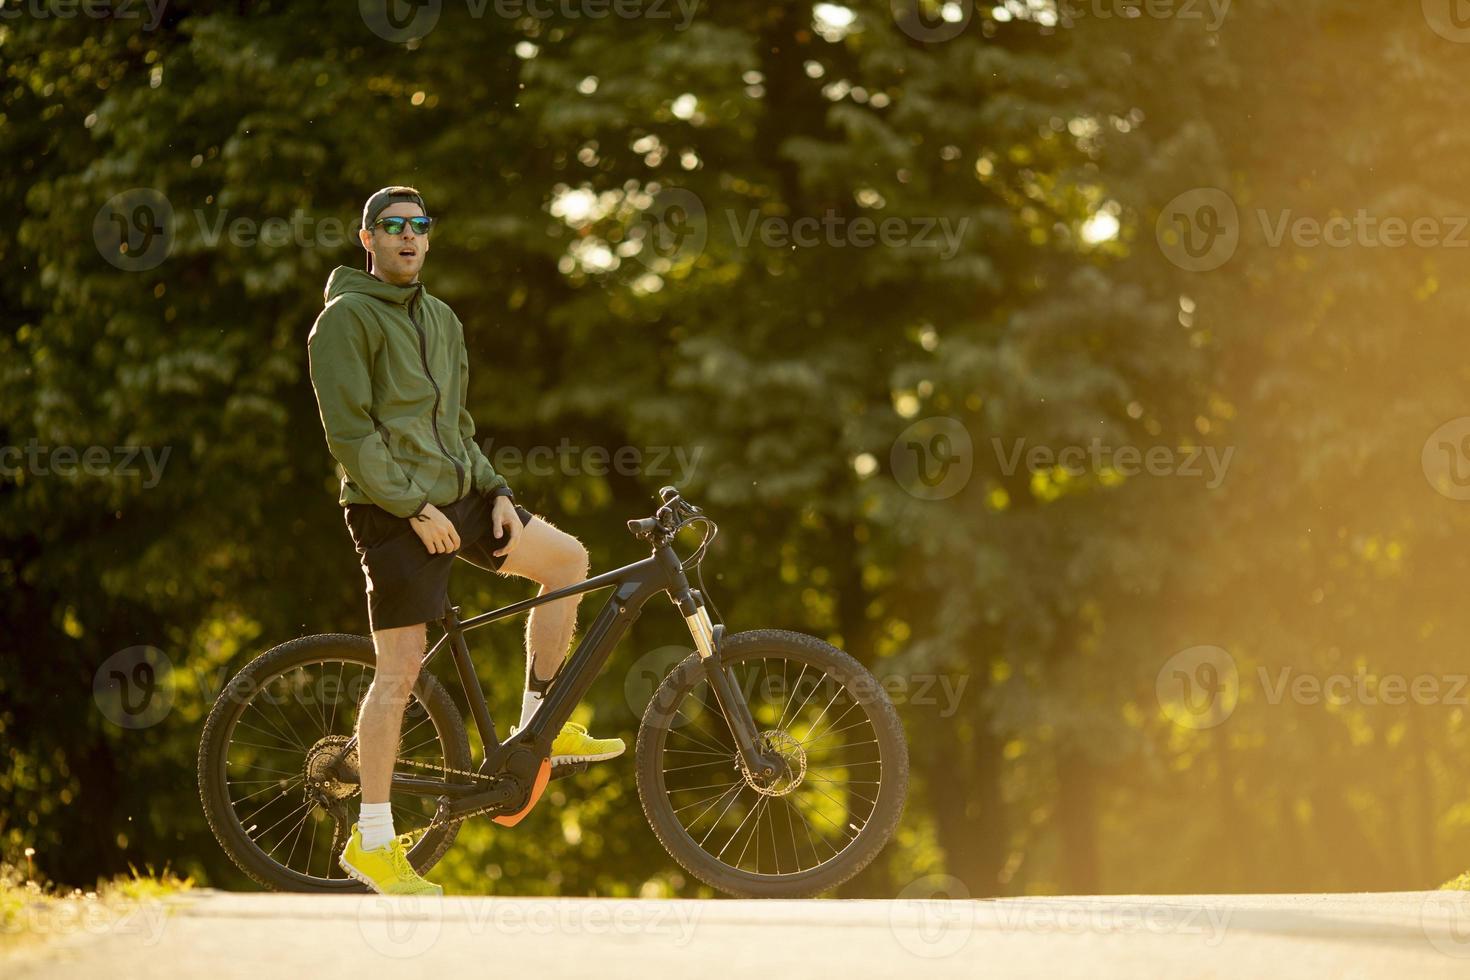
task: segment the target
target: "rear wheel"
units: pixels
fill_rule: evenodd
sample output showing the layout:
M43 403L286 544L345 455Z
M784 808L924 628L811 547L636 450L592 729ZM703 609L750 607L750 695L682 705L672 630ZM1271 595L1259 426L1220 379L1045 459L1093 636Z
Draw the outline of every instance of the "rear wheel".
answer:
M785 767L769 778L742 770L732 734L696 653L671 670L646 709L637 739L637 781L645 813L664 847L685 868L705 883L730 894L751 897L803 897L831 890L866 867L890 839L901 815L908 783L907 749L897 712L875 677L852 657L815 637L781 630L757 630L729 636L722 642L721 660L746 699L766 746L781 756Z
M375 670L375 653L369 637L329 633L283 643L255 659L231 680L216 702L205 725L198 758L198 780L205 813L215 835L235 863L254 880L275 890L363 892L364 886L347 876L336 864L358 806L356 753L346 749ZM470 750L463 720L443 686L427 671L421 673L404 714L395 773L449 782L457 778L411 765L415 762L462 771L470 768ZM397 833L411 833L428 827L437 809L436 798L398 793L390 800ZM410 862L422 875L452 846L459 824L449 824L421 836L409 851Z

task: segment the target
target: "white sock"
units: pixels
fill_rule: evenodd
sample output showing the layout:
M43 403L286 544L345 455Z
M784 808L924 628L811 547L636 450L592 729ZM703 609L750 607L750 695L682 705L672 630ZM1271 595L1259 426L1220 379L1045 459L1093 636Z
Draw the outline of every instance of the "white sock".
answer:
M390 843L395 835L390 803L370 804L363 802L360 806L360 814L358 824L363 848L370 850L380 848Z
M522 713L517 730L524 730L527 726L543 702L542 694L527 689L523 697Z

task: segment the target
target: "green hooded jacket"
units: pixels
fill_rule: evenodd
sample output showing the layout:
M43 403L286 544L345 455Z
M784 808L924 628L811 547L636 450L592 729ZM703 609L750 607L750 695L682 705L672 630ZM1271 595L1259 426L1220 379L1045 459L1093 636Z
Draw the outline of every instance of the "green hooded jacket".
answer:
M456 502L472 490L488 495L511 495L505 479L497 474L475 440L474 422L465 407L469 362L461 322L446 304L428 294L421 281L400 288L365 272L341 266L332 271L325 292L326 305L312 327L307 343L310 372L329 449L341 468L339 504L373 503L399 518L416 516L427 504L441 506Z

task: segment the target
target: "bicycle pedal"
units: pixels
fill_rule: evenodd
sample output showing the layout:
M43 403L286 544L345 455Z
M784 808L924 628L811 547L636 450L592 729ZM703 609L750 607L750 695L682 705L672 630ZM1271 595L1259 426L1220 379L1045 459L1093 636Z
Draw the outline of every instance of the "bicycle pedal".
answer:
M588 763L584 761L554 765L551 770L551 780L555 780L583 772L587 769Z

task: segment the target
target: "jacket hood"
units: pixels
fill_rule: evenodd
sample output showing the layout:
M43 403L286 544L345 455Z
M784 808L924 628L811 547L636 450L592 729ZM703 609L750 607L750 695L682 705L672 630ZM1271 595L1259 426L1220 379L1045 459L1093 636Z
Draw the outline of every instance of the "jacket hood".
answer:
M364 271L340 265L331 273L324 294L325 301L329 303L338 298L349 293L366 294L382 301L399 305L406 305L422 292L422 281L406 286L397 286L383 281Z

